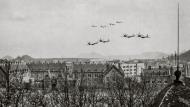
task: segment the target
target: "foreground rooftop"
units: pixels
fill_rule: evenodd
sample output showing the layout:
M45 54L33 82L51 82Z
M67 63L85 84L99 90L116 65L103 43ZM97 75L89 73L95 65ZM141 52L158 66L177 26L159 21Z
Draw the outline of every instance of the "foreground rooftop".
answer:
M153 104L150 106L157 107L190 107L190 88L185 85L181 82L175 82L171 84L166 87L158 94L154 100Z

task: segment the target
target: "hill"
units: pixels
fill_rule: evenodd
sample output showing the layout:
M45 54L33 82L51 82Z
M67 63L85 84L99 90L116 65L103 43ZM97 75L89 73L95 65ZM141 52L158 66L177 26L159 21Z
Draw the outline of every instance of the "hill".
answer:
M95 52L90 52L92 53L83 53L78 55L77 58L103 58L106 57L100 54Z
M159 59L165 57L169 56L168 55L164 53L160 52L146 52L144 53L143 53L139 56L141 60L142 59Z
M121 55L109 56L109 58L116 59L159 59L165 57L167 57L167 54L160 52L145 52L145 53L134 55Z
M180 55L180 60L189 61L190 61L190 50L189 50L185 52Z
M34 59L35 58L30 57L32 56L27 55L24 55L20 57L19 55L15 60L22 60L26 62L28 62Z
M3 59L11 60L15 59L11 56L7 55L2 58Z

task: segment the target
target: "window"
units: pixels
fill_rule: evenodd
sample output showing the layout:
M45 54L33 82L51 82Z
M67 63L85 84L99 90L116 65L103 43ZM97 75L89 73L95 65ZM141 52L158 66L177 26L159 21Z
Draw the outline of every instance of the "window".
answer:
M113 81L116 81L116 77L113 77Z
M91 77L91 74L88 74L88 77Z
M78 78L78 76L79 75L75 74L75 78Z
M95 77L98 77L98 74L95 74Z
M106 80L109 81L109 77L106 77Z
M165 80L164 83L167 83L167 80Z

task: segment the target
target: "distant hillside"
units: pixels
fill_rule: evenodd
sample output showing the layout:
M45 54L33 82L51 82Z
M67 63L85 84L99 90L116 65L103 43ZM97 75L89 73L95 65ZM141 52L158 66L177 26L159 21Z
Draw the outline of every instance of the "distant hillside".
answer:
M159 59L165 57L169 56L168 55L164 53L160 52L146 52L141 54L135 55L121 55L109 56L109 58L116 59Z
M5 56L1 59L5 59L10 60L15 59L13 57L6 55L8 56Z
M27 55L24 55L20 57L19 55L15 60L22 60L26 62L28 62L34 59L35 58L30 57L32 56Z
M142 59L157 59L165 57L169 56L168 55L162 52L144 52L146 53L142 53L139 57Z
M189 61L190 61L190 50L189 50L185 52L180 55L180 60Z
M83 53L78 55L77 57L80 58L102 58L106 57L100 54L95 52L90 52L92 53Z

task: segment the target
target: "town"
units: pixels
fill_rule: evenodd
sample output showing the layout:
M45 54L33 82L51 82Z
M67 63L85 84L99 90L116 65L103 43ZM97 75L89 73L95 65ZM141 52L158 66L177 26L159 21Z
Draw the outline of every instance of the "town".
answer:
M108 106L119 106L123 107L124 105L130 107L137 106L141 106L145 107L149 105L153 102L154 98L163 88L172 83L175 78L174 72L176 71L176 58L173 56L169 56L165 58L155 59L145 59L121 60L108 60L97 58L88 59L86 58L40 58L42 59L33 58L25 54L24 56L9 60L5 59L1 59L1 68L0 72L1 76L0 84L2 93L7 90L5 88L9 88L9 97L14 96L12 99L15 105L29 106L29 105L46 107L47 106L55 107L55 106L59 107L68 106L66 107L75 106L84 107L95 106L101 107ZM182 73L181 81L188 84L190 73L189 66L190 68L190 63L186 61L181 60L179 68ZM1 105L3 104L10 103L11 99L8 101L5 100L6 95L1 95ZM184 55L189 52L182 54ZM9 86L7 87L7 83Z

